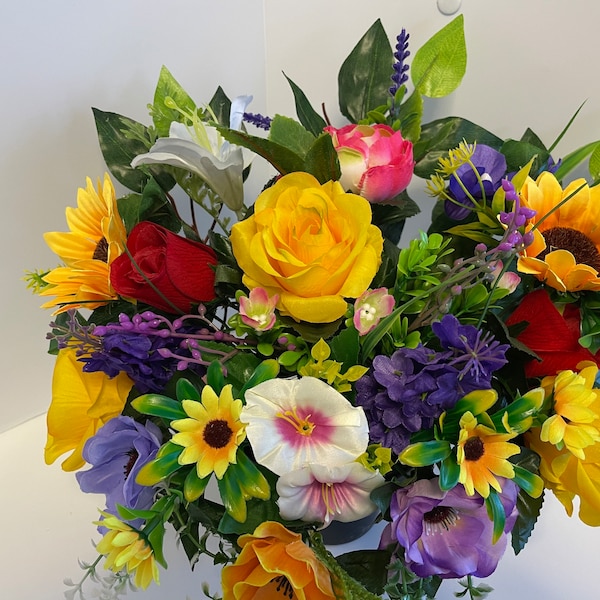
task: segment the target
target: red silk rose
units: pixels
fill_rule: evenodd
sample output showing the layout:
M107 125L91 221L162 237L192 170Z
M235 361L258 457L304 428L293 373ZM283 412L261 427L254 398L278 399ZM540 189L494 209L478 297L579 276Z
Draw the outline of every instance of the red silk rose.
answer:
M217 264L216 253L205 244L184 238L159 225L149 222L141 222L134 227L127 238L128 253L124 253L111 263L110 275L111 283L119 295L140 301L167 312L189 312L192 304L209 301L215 298L214 285L214 272L211 266Z
M372 203L381 203L392 202L395 197L407 188L412 178L415 163L413 159L413 146L410 141L403 139L401 133L384 124L366 125L356 125L350 124L339 129L329 126L323 129L331 135L340 162L341 174L340 182L345 189L362 196Z
M580 330L580 316L578 307L572 304L567 304L561 314L551 300L545 289L539 289L526 295L516 309L505 322L509 326L524 322L528 322L527 326L516 338L534 352L541 360L532 360L524 366L527 377L542 377L547 375L554 376L560 370L576 370L577 365L582 361L592 361L598 363L599 359L598 355L594 356L590 351L579 344Z

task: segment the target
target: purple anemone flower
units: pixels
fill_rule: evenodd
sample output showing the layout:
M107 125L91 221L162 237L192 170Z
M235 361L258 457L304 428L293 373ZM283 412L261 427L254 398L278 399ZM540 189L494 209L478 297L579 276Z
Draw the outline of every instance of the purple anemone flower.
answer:
M471 157L471 162L475 167L483 185L483 194L478 177L469 163L461 165L451 177L449 183L449 192L456 202L446 200L444 205L447 216L455 220L461 220L468 216L473 207L473 203L459 182L465 187L471 197L477 199L490 198L501 184L502 178L506 175L507 165L504 155L489 146L478 144Z
M422 578L435 575L444 578L458 578L470 575L482 578L493 573L506 548L508 534L514 526L518 513L516 505L518 487L510 480L501 480L502 490L500 497L506 516L504 531L497 542L493 544L493 522L488 516L484 499L480 495L468 496L461 484L446 492L441 491L437 479L419 480L407 487L397 490L392 498L390 509L392 521L383 532L380 547L386 547L391 543L397 543L404 548L404 561L409 569Z
M146 509L152 505L155 492L153 488L137 484L135 480L140 468L154 458L162 440L160 429L153 423L148 421L145 426L126 416L119 416L110 420L92 437L87 440L82 453L83 457L92 467L88 470L75 473L82 492L104 494L106 498L106 511L117 516L117 503L129 508ZM129 522L135 526L135 522Z

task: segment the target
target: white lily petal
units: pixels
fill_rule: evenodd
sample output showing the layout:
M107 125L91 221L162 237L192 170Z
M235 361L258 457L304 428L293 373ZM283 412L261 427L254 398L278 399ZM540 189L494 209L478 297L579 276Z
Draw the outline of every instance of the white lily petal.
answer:
M244 112L254 97L250 95L243 95L235 97L231 103L230 116L230 121L229 125L230 129L239 130L241 127Z

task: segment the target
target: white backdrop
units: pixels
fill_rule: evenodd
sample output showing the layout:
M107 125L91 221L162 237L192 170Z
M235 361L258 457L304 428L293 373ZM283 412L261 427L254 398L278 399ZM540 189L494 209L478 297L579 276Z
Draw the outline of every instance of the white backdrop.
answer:
M104 172L90 106L148 122L146 107L163 63L198 102L208 101L219 83L230 96L254 93L253 112L293 114L293 99L281 70L302 87L315 106L325 102L334 124L341 125L336 98L338 68L355 43L378 16L392 40L403 26L410 32L413 52L452 17L442 15L433 0L227 0L208 2L204 0L105 0L95 3L78 0L19 0L0 7L0 75L3 133L0 144L3 215L0 236L3 281L0 313L4 318L0 365L3 387L0 403L0 502L3 543L0 547L1 596L15 600L59 600L63 593L62 577L78 578L77 558L94 559L89 541L101 499L80 494L73 476L43 465L44 416L50 397L52 359L46 356L44 335L50 315L38 309L40 299L29 294L20 279L26 269L54 267L56 261L41 239L44 231L65 229L64 210L89 175L94 180ZM554 158L600 136L600 84L596 71L600 9L588 0L462 0L468 53L467 74L460 89L447 98L427 103L429 118L454 114L468 118L504 137L519 137L528 125L550 144L583 100L588 102L556 153ZM568 519L554 499L549 497L532 541L516 560L508 553L491 581L497 600L595 598L595 572L600 545L600 531L582 526L576 519ZM201 600L200 580L218 581L218 572L207 565L190 577L182 557L174 557L161 585L135 596L149 600ZM415 192L425 213L408 227L412 233L425 224L430 200ZM456 586L447 585L441 600L449 600Z

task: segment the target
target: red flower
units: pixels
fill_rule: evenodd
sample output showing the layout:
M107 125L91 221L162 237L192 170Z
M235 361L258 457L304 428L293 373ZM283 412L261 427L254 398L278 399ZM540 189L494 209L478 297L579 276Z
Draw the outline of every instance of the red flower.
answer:
M119 295L140 301L167 312L189 312L192 304L209 301L215 298L214 285L214 272L211 266L217 264L217 259L213 250L205 244L184 238L156 224L149 222L141 222L134 227L127 238L128 253L123 253L111 263L110 276L112 285Z
M540 361L534 359L526 364L525 370L527 377L542 377L548 375L555 375L558 371L567 369L576 370L577 364L586 360L598 363L598 355L594 356L590 351L579 344L580 330L580 316L578 307L573 304L567 304L561 314L551 300L545 289L539 289L526 295L505 323L509 326L523 322L528 322L527 327L517 335L517 339L538 355Z

